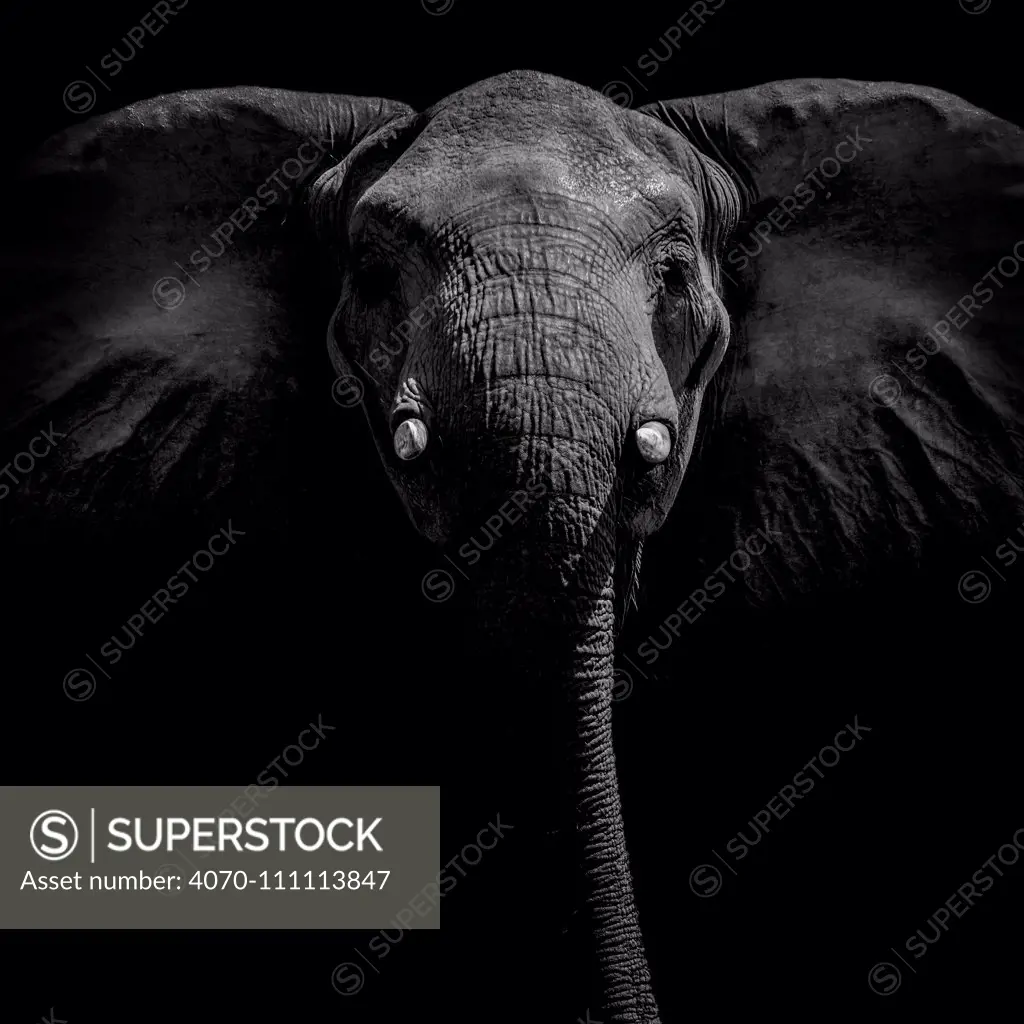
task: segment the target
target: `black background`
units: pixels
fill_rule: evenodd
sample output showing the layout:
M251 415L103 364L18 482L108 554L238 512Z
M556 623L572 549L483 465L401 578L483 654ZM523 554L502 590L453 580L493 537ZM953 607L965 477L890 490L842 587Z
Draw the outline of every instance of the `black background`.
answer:
M421 108L452 92L499 71L525 67L557 74L600 89L652 47L665 51L659 37L687 10L688 4L611 5L598 13L589 4L529 3L500 8L458 0L444 16L428 16L418 2L256 8L191 0L156 37L146 37L141 50L100 93L93 114L116 109L132 101L179 89L253 84L303 90L387 96ZM954 92L1000 116L1019 120L1023 97L1009 3L994 1L985 13L968 16L957 3L865 3L840 7L793 1L783 8L728 0L692 39L684 35L679 53L642 82L652 90L648 97L634 84L636 102L721 91L784 78L820 76L924 84ZM127 4L74 5L25 3L8 4L3 16L8 129L18 138L40 139L71 122L61 99L65 86L99 63L148 9Z
M963 1000L986 1012L1015 1005L1022 864L1012 868L904 978L900 991L884 1000L867 990L868 970L902 943L1024 823L1019 791L1018 606L1021 586L1011 577L978 609L957 603L955 580L1013 531L1012 522L993 534L991 546L954 552L914 587L894 578L872 591L753 621L739 613L702 624L683 673L647 680L621 708L618 739L641 903L666 1020L688 1013L782 1013L796 1018L922 1013ZM395 502L388 517L363 523L352 509L340 537L328 509L226 567L89 704L69 706L58 685L75 652L94 648L171 572L164 552L115 571L82 558L71 590L50 585L52 565L38 566L36 591L7 596L31 607L35 630L7 639L6 782L248 784L319 712L340 730L294 772L296 784L442 784L446 861L485 823L486 784L466 782L494 724L473 719L462 681L447 672L452 629L444 610L418 601L418 580L438 558L413 539ZM486 867L459 883L446 907L445 935L408 934L359 995L345 999L330 988L331 970L370 934L113 933L3 936L3 964L16 1019L34 1020L53 1009L71 1023L125 1019L412 1020L438 1012L504 1020L520 1002L533 1003L532 1019L569 1021L537 985L539 946L510 939L501 917L542 883L544 849L516 847L511 837ZM432 16L418 3L263 7L192 1L98 95L93 115L166 91L242 84L391 97L420 107L490 74L518 67L543 70L601 88L653 46L688 5L488 4L459 0L444 16ZM953 0L925 4L771 5L729 1L635 92L636 104L805 76L904 81L943 88L1012 121L1024 122L1018 35L1008 0L972 16ZM22 151L76 119L61 102L64 87L98 62L147 11L143 4L70 5L12 4L0 17L7 146ZM854 714L873 729L709 899L696 899L686 882L692 869L726 844ZM673 605L649 595L622 647L632 651ZM505 987L476 990L473 957L505 963ZM398 613L406 594L420 621L406 630Z

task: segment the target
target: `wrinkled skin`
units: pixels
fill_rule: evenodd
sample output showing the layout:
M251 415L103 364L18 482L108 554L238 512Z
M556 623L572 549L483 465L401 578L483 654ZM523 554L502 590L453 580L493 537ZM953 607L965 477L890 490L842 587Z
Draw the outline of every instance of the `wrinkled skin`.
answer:
M771 515L773 564L743 592L766 604L884 571L892 549L915 565L946 521L967 538L1020 506L1022 301L1019 278L971 320L964 345L936 351L908 406L873 403L868 387L1024 235L1019 203L1024 153L1020 131L948 95L907 85L799 81L628 112L581 85L518 71L467 88L420 115L391 102L253 90L178 94L93 121L44 148L25 200L54 218L45 230L33 221L6 260L11 271L34 269L37 294L5 311L10 375L1 383L11 452L56 417L76 443L22 484L3 511L19 529L34 521L177 525L183 513L285 515L289 448L274 427L310 404L292 374L325 330L337 374L359 380L370 430L388 476L417 532L454 552L510 501L521 514L472 574L469 673L562 751L555 765L532 753L509 773L528 790L558 777L552 817L565 846L564 915L585 918L592 974L585 1000L600 1021L659 1020L633 889L610 729L616 638L634 587L643 542L654 534L712 565ZM289 218L265 217L234 243L181 308L153 308L151 285L310 136L328 139L324 165L290 194ZM756 249L739 229L764 216L846 137L859 131L868 140L822 197ZM317 296L296 254L329 254L338 269ZM641 455L638 430L653 422L668 434L668 458L651 463ZM355 458L346 453L351 495L365 501ZM417 449L414 459L398 457L395 434Z
M617 578L635 546L664 523L692 450L702 394L728 343L728 319L716 290L717 242L728 229L739 198L721 169L694 153L681 167L666 158L676 142L670 130L618 111L594 93L566 82L540 78L524 83L514 107L506 103L510 82L502 79L466 90L395 130L404 152L386 171L348 197L340 223L352 258L335 327L342 358L358 372L367 371L372 400L368 413L382 457L415 525L425 536L442 544L469 534L528 480L545 481L545 492L515 531L513 554L489 560L478 586L479 636L490 646L513 642L529 630L553 660L546 667L505 660L519 677L539 674L564 691L570 817L574 812L605 1005L616 1019L653 1019L656 1013L632 893L610 736ZM424 421L431 441L417 460L403 463L392 450L391 432L407 416ZM637 450L636 431L651 420L667 426L673 448L667 461L650 465ZM432 314L405 351L385 360L378 355L395 344L388 331L418 309ZM332 225L344 172L339 168L314 189L314 214ZM370 158L380 143L372 137L352 155L353 167ZM553 122L550 109L557 104L571 113Z

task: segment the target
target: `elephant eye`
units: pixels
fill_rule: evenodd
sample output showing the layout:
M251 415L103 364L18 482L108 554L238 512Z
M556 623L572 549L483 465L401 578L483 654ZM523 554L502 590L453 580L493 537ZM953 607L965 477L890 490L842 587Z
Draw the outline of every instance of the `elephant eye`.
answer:
M669 260L662 273L662 282L666 291L673 296L681 296L687 292L687 281L684 266L676 260Z
M669 297L675 299L686 295L689 290L689 283L692 279L691 272L691 262L683 248L673 245L660 253L656 259L655 268L657 283L660 291Z

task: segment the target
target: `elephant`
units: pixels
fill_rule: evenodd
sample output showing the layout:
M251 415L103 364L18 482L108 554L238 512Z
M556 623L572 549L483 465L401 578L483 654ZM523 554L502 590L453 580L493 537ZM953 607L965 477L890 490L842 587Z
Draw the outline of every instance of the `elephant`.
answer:
M1019 128L934 87L808 78L624 109L594 89L543 73L514 70L472 85L420 112L386 99L238 87L167 94L76 125L48 140L18 173L19 213L5 243L3 435L7 452L33 452L0 478L5 531L30 547L177 530L243 506L255 522L285 521L306 477L304 418L312 405L331 417L319 471L345 480L342 501L364 530L386 520L389 545L426 541L453 556L392 618L399 635L446 586L465 596L467 660L490 690L536 701L554 743L564 868L573 875L565 913L586 921L587 963L580 981L596 1020L660 1021L635 892L611 731L618 642L644 579L686 553L775 552L772 570L747 579L742 600L769 608L852 591L896 562L916 572L949 537L967 542L1024 508L1022 390L1024 139ZM716 590L698 583L703 610ZM374 490L380 466L390 486Z

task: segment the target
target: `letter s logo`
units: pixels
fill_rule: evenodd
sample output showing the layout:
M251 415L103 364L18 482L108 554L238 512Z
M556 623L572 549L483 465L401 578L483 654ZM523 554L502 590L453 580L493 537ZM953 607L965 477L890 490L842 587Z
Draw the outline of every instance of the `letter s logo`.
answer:
M448 600L453 594L455 589L454 578L445 570L434 569L425 574L421 583L421 591L428 600L434 603L439 603Z
M33 849L40 857L49 861L59 861L69 856L77 847L79 836L77 825L68 813L58 810L49 810L37 816L30 827L30 842ZM73 838L68 838L64 830L69 827ZM44 842L39 839L40 835L51 842Z
M899 970L892 964L888 962L882 962L874 966L868 974L868 985L872 992L880 996L889 996L899 989L901 982L901 976Z

